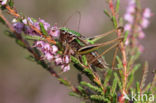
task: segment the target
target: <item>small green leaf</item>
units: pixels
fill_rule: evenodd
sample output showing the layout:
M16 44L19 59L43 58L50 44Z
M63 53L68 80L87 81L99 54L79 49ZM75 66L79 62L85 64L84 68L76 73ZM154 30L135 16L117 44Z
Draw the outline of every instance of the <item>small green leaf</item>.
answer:
M132 84L134 79L134 75L137 70L138 70L141 65L139 64L135 65L135 66L129 75L128 80L129 81L127 85L127 89L128 87L129 89Z
M104 84L104 89L106 87L112 75L112 70L110 69L109 68L105 77Z
M35 60L35 58L31 55L30 55L25 58L28 60L34 62Z
M118 13L120 5L120 0L117 0L116 5L116 13Z
M11 8L13 8L14 4L13 0L9 0L8 3Z
M140 92L140 83L138 82L136 82L136 89L139 94Z
M44 27L43 23L39 22L41 23L39 23L41 31L45 36L48 36L48 34Z
M149 91L150 87L151 87L151 83L149 83L142 91L143 93Z
M92 90L98 92L102 92L102 89L98 87L84 81L80 82L81 85L86 86Z
M84 54L82 57L82 61L85 66L87 66L88 65L86 56Z
M16 38L16 36L11 32L7 30L4 32L5 35L11 37L12 38Z
M80 92L84 92L85 91L83 87L79 86L77 88Z
M122 27L124 25L123 21L124 22L123 18L121 16L119 19L119 24L118 25Z
M39 37L41 36L33 36L27 35L23 37L28 40L34 40L41 41L39 40L44 40L46 39Z
M25 48L25 44L20 40L16 39L16 43L20 46L24 48Z
M122 61L119 56L116 56L116 58L118 63L117 67L118 65L118 69L119 69L123 68Z
M72 62L76 64L80 64L80 61L78 59L73 56L69 57L71 58Z
M121 91L122 89L122 84L120 78L119 78L117 73L114 73L114 78L116 78L118 85L120 89Z
M117 28L117 21L115 16L112 16L113 23L115 28Z
M104 12L106 16L111 17L110 13L105 9Z
M126 30L124 38L124 42L126 42L129 32L127 31Z
M84 68L84 72L90 75L93 75L93 73L90 69L86 68L85 70Z
M118 82L117 78L114 78L111 91L111 95L114 96L115 91L116 93L117 83ZM115 73L114 75L116 75Z
M103 96L99 95L92 95L89 97L93 100L106 102L107 103L111 103L111 101ZM100 103L100 102L99 101L99 103Z
M136 73L134 72L136 71L140 68L138 67L141 67L141 64L136 64L138 65L135 65L132 71L132 73Z
M81 97L80 95L74 92L69 92L69 94L70 96Z
M68 81L61 78L57 79L63 84L66 86L70 86L70 83Z

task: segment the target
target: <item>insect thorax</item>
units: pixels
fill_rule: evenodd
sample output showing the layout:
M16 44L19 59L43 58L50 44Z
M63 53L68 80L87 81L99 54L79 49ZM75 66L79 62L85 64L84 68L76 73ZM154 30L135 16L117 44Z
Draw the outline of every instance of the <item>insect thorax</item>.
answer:
M61 30L60 33L60 42L62 42L62 44L65 48L67 44L68 45L70 46L70 49L74 49L72 50L76 51L82 47L78 42L77 44L76 38L77 40L77 36L68 32L67 32L63 30Z

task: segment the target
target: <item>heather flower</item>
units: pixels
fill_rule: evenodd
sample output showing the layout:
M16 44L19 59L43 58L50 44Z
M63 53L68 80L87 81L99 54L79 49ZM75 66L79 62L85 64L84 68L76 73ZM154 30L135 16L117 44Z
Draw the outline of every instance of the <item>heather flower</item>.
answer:
M40 27L39 22L34 22L33 25L35 27L39 30L40 30Z
M135 28L135 32L136 34L137 32L137 36L135 33L136 36L136 41L137 43L137 39L143 39L145 36L145 32L144 34L143 29L147 28L149 24L149 20L148 20L151 15L151 12L149 8L145 8L143 12L140 12L136 11L137 6L136 6L135 2L136 4L135 0L131 0L129 3L126 13L124 17L124 19L128 22L124 27L125 31L128 31L129 35L128 33L128 37L125 43L125 45L129 45L130 40L133 35L134 35L133 33L132 26L135 25L136 25ZM137 13L137 14L140 13L140 17L138 21L135 21L136 22L139 24L134 24L134 17L135 18L137 18L133 16ZM140 51L143 51L143 49L140 49ZM143 47L139 47L137 48L141 48ZM139 44L136 45L139 46Z
M13 24L13 26L16 32L20 34L23 30L24 28L24 24L20 22L17 22Z
M45 43L44 41L37 41L34 46L35 47L42 49Z
M52 45L51 48L52 48L51 52L52 54L56 54L57 50L58 52L58 47L54 45Z
M128 46L129 44L129 38L127 38L126 42L125 40L125 45Z
M29 16L27 19L29 23L35 27L39 30L40 30L39 22L35 21L37 20L32 20Z
M34 23L30 17L27 18L28 22L30 22L32 25Z
M149 24L149 21L145 18L143 18L141 22L142 29L143 28L147 28Z
M134 13L135 11L135 5L129 5L127 9L127 13Z
M131 26L133 25L129 24L126 24L124 28L125 31L130 31L131 30Z
M49 52L51 49L51 47L49 43L44 43L43 48L44 53L45 52Z
M65 72L69 70L70 70L70 65L62 65L61 68L63 72Z
M50 61L55 57L53 55L47 52L46 54L45 52L44 58L48 60L49 61Z
M66 64L68 64L70 61L70 59L68 55L65 55L63 58L63 62Z
M56 55L55 58L55 64L57 65L61 65L63 62L62 57L61 59L60 55Z
M53 26L49 31L49 33L52 37L59 38L60 35L60 31L57 26Z
M25 24L27 24L27 19L23 19L22 22Z
M2 0L1 6L2 5L6 5L8 0Z
M24 33L27 34L34 36L35 35L39 35L35 32L34 31L31 27L30 27L27 25L25 25L24 29Z
M139 40L140 39L143 39L145 37L145 33L142 31L140 31L138 35Z
M144 12L143 13L143 17L148 18L152 17L151 16L151 10L149 8L145 8Z
M132 14L128 13L126 15L125 13L124 19L131 23L132 23L134 18Z
M12 23L17 23L17 19L14 18L12 21Z
M141 53L144 51L144 46L140 45L138 45L138 48Z

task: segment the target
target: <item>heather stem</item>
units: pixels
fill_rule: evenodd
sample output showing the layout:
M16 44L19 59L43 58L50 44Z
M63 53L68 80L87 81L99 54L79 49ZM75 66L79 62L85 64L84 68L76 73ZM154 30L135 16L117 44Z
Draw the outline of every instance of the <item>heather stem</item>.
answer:
M126 91L127 77L128 77L127 70L127 60L125 46L123 41L120 41L120 45L119 43L121 54L122 52L122 57L123 71L124 76L123 80L123 84L122 93L125 93ZM112 0L109 0L109 6L113 17L115 17L116 21L116 27L114 28L118 27L118 19L116 15L114 7L113 2ZM116 32L118 37L121 37L122 35L122 30L121 29L117 29L117 31Z

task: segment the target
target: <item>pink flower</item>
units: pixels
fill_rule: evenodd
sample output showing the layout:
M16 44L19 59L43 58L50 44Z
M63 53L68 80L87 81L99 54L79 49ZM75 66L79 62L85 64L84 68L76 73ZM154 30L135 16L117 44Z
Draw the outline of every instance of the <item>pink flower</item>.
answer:
M27 24L27 19L23 19L22 22L25 24Z
M63 58L63 62L66 64L68 64L70 61L70 59L68 55L65 55Z
M141 22L142 29L143 28L147 28L149 24L149 21L145 18L143 18Z
M129 5L127 9L127 13L134 13L135 11L135 5Z
M33 25L34 26L39 30L40 30L40 27L39 22L34 22Z
M50 24L48 22L44 22L46 21L42 19L39 19L39 22L43 23L45 30L48 30L50 28Z
M12 21L12 23L16 23L17 21L17 19L15 17Z
M49 31L49 33L52 37L59 38L60 34L60 30L56 27L58 26L53 26Z
M2 0L1 6L2 5L6 5L8 0Z
M58 47L54 45L51 46L52 50L52 52L51 50L52 54L56 54L57 50L58 52Z
M49 61L50 61L55 57L53 55L49 53L45 53L44 58L48 60Z
M58 55L56 55L55 58L55 64L57 65L61 65L63 62L62 58Z
M30 17L27 18L28 22L30 22L33 26L33 22L34 23Z
M144 51L144 47L141 45L139 45L138 48L141 53Z
M126 24L124 27L125 31L130 31L131 30L131 26L133 25L129 24Z
M69 70L70 70L70 65L62 65L61 68L63 72L65 72Z
M45 43L44 41L37 41L34 46L34 47L43 48L43 47Z
M125 40L125 45L128 46L129 44L129 39L127 38L126 42Z
M129 14L131 13L126 13L124 17L124 19L131 23L132 23L134 18L133 15Z
M43 50L47 52L48 52L52 49L51 48L50 44L46 43L45 43L43 47Z
M146 38L145 37L145 33L142 31L140 31L138 37L140 39Z
M151 16L151 10L149 8L145 8L144 13L143 11L143 16L146 18L150 18Z
M17 22L13 24L13 26L16 32L20 34L21 34L24 28L24 24L20 22Z

